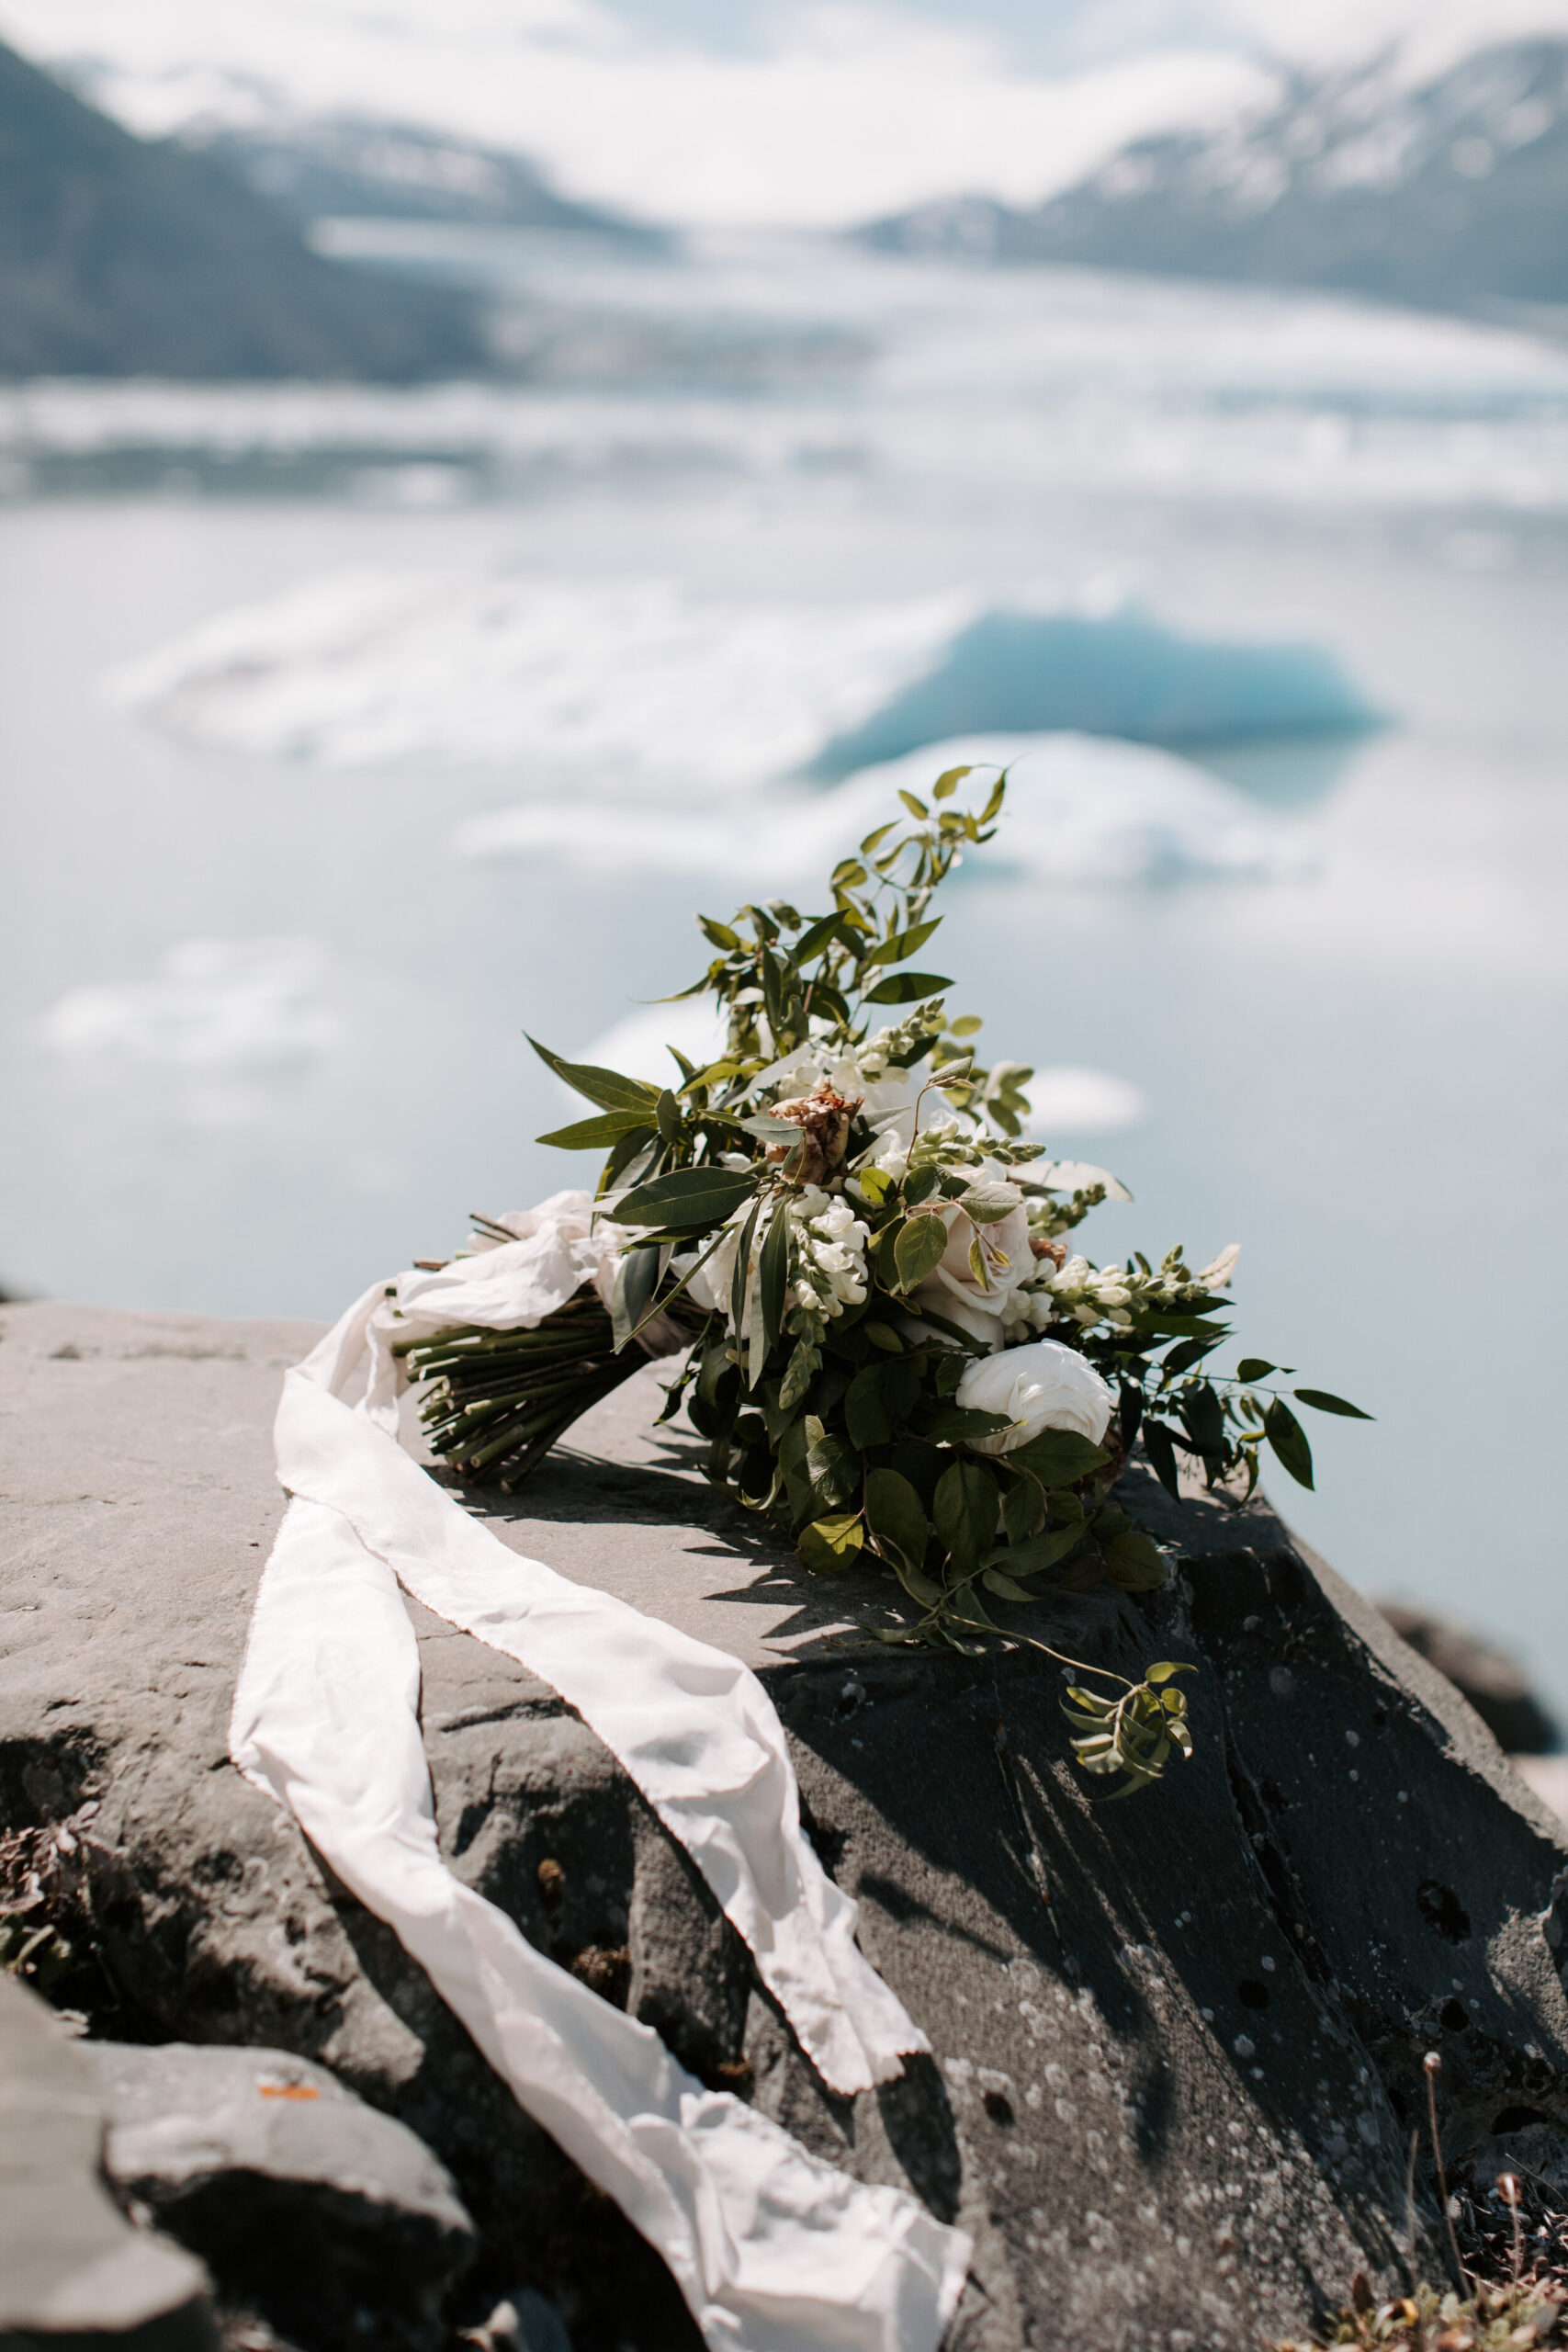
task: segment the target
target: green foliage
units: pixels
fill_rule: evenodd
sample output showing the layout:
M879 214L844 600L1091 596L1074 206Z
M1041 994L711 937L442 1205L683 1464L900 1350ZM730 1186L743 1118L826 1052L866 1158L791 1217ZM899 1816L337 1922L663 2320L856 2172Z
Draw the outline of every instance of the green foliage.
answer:
M672 1051L671 1084L661 1088L535 1049L597 1113L541 1140L604 1151L598 1193L626 1239L609 1311L587 1290L529 1333L452 1332L407 1350L432 1447L464 1476L516 1484L577 1416L643 1360L635 1342L656 1321L691 1351L670 1393L707 1444L707 1476L784 1532L809 1572L889 1577L907 1603L905 1623L878 1637L973 1651L993 1641L1031 1642L1076 1673L1068 1707L1079 1764L1120 1797L1149 1785L1191 1742L1174 1663L1134 1681L1066 1657L1028 1630L1028 1612L1097 1585L1140 1597L1166 1581L1166 1557L1111 1497L1128 1452L1141 1435L1151 1466L1174 1496L1184 1473L1237 1498L1253 1491L1265 1445L1293 1478L1312 1484L1311 1447L1269 1361L1244 1357L1234 1378L1217 1374L1234 1250L1195 1273L1179 1251L1100 1270L1059 1240L1120 1185L1096 1170L1057 1175L1026 1132L1028 1066L976 1060L976 1017L947 1014L948 978L917 967L941 925L931 901L961 854L989 841L1006 797L1005 774L969 808L956 799L972 769L951 769L838 864L812 909L776 899L696 920L712 958L682 995L715 999L727 1022L722 1052L701 1070ZM960 1383L974 1359L1042 1333L1077 1351L1110 1384L1119 1411L1102 1443L1055 1427L997 1454L1009 1419L959 1402ZM897 1132L874 1126L866 1102L904 1081L908 1099ZM963 1295L1018 1318L976 1340ZM1325 1390L1295 1388L1295 1403L1339 1416L1365 1417Z

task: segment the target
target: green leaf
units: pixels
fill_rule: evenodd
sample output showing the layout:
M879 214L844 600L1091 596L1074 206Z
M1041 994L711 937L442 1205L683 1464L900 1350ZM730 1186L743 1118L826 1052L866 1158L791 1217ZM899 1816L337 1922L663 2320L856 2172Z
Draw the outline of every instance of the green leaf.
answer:
M1108 1565L1112 1581L1123 1589L1136 1591L1155 1590L1164 1585L1168 1577L1168 1566L1156 1545L1146 1535L1130 1526L1099 1537L1100 1550Z
M913 816L921 820L928 819L930 811L927 805L911 793L902 788L898 788L897 796Z
M1177 1674L1197 1672L1197 1665L1193 1662L1163 1661L1147 1668L1144 1679L1152 1685L1161 1685Z
M842 1439L826 1431L808 1445L805 1464L806 1476L814 1494L828 1505L846 1506L853 1498L860 1472L859 1459Z
M1296 1398L1314 1409L1336 1415L1371 1420L1376 1418L1331 1393L1313 1388L1296 1388L1292 1392Z
M865 1519L877 1551L895 1566L908 1571L920 1570L930 1538L930 1525L916 1488L897 1471L875 1466L865 1475Z
M1162 1486L1174 1500L1181 1501L1173 1433L1166 1424L1145 1419L1142 1428L1142 1442L1148 1460Z
M809 925L795 944L794 952L796 962L803 966L837 937L840 936L841 916L836 910Z
M950 1242L947 1228L940 1215L908 1217L898 1232L894 1255L899 1290L911 1292L940 1265Z
M525 1033L536 1054L571 1088L607 1111L637 1111L651 1123L660 1090L596 1066L574 1064L568 1062Z
M730 1306L730 1328L738 1337L744 1320L750 1278L751 1250L761 1204L759 1197L754 1201L739 1234L731 1277Z
M1035 1575L1056 1566L1069 1555L1085 1537L1086 1525L1081 1521L1067 1526L1049 1529L1023 1542L1010 1544L1005 1555L1009 1566L1020 1577Z
M610 1112L600 1116L584 1120L536 1137L537 1143L569 1150L606 1148L633 1134L653 1135L646 1110Z
M754 1192L760 1180L756 1170L733 1170L720 1167L679 1170L637 1186L615 1207L617 1222L692 1229L724 1223Z
M1218 1336L1188 1340L1180 1342L1169 1351L1162 1361L1162 1369L1166 1374L1173 1375L1188 1371L1223 1343Z
M851 1564L863 1548L863 1535L859 1514L839 1514L822 1518L804 1527L796 1540L796 1553L807 1568L818 1573L836 1570Z
M874 1206L879 1206L885 1201L891 1187L891 1179L887 1170L874 1165L861 1168L853 1178L854 1185L862 1197Z
M891 937L874 949L864 960L867 968L899 963L917 953L941 925L942 918L937 917L919 923Z
M867 1004L897 1004L921 1001L937 996L954 985L952 979L940 975L904 972L891 975L881 980L875 988L864 992L863 1001Z
M963 1015L950 1023L950 1033L954 1038L963 1039L978 1034L984 1025L980 1017L972 1015Z
M767 1348L771 1350L781 1336L787 1300L790 1257L790 1231L788 1216L782 1199L775 1206L762 1247L760 1267L760 1298Z
M739 934L726 925L698 913L695 919L709 942L723 952L728 953L738 950L742 944Z
M987 1590L998 1597L1017 1602L1028 1602L1038 1599L1010 1577L998 1569L987 1569L982 1573L981 1581Z
M1297 1483L1311 1490L1314 1485L1313 1464L1310 1444L1298 1420L1282 1400L1276 1398L1270 1402L1264 1418L1265 1433L1271 1449L1282 1465Z
M897 820L891 820L872 831L860 844L860 853L863 856L871 854L894 830Z
M1039 1487L1029 1477L1019 1477L1009 1486L1003 1498L1003 1521L1010 1544L1016 1546L1029 1540L1040 1524L1043 1511L1042 1497Z
M1278 1368L1272 1363L1260 1358L1246 1357L1238 1363L1235 1376L1239 1381L1249 1383L1263 1379Z
M657 1286L661 1252L656 1248L642 1248L624 1252L615 1274L612 1302L613 1338L615 1352L623 1351L646 1314Z
M960 782L974 771L972 765L959 765L943 772L933 787L933 799L940 801L952 797Z
M879 1320L863 1322L860 1327L867 1340L874 1345L886 1352L900 1355L904 1351L904 1343L898 1333L890 1326Z
M998 1434L1010 1425L1008 1416L961 1408L953 1404L922 1401L910 1420L918 1434L931 1443L945 1445L969 1444L982 1438Z
M997 1481L993 1474L977 1461L954 1461L939 1480L932 1508L938 1537L961 1575L971 1575L992 1546L998 1520L999 1498Z
M684 1130L680 1105L673 1091L667 1089L660 1091L656 1105L656 1118L660 1135L666 1143L678 1144L682 1140Z
M917 1365L906 1360L868 1365L852 1379L844 1398L844 1413L852 1442L863 1452L888 1443L919 1397L920 1379Z
M1078 1431L1060 1429L1046 1429L1021 1446L1010 1450L1006 1457L1010 1466L1029 1471L1048 1488L1072 1487L1109 1462L1109 1454Z

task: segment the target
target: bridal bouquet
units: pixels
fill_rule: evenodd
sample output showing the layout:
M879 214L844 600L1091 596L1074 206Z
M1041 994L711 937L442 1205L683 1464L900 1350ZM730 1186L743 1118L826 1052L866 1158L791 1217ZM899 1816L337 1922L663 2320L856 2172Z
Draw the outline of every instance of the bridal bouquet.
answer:
M594 1204L576 1196L601 1245L599 1278L529 1330L455 1329L401 1348L432 1447L461 1476L515 1487L580 1415L653 1355L685 1355L660 1419L681 1408L707 1443L707 1476L785 1532L810 1570L875 1563L903 1589L908 1622L876 1638L964 1647L1022 1639L1016 1607L1103 1583L1141 1593L1164 1582L1163 1555L1114 1500L1114 1486L1134 1442L1174 1497L1179 1464L1237 1498L1252 1493L1265 1445L1295 1480L1312 1485L1310 1443L1269 1362L1247 1357L1227 1378L1207 1368L1223 1341L1235 1246L1194 1272L1179 1249L1099 1268L1067 1239L1098 1204L1131 1198L1112 1176L1026 1140L1028 1067L976 1060L977 1019L948 1015L949 978L919 966L939 925L931 899L967 847L988 842L1005 804L1005 774L976 811L953 805L970 769L955 767L874 832L830 874L820 912L774 901L741 909L729 924L698 917L715 957L684 996L713 996L728 1016L724 1052L702 1069L673 1049L666 1088L535 1050L596 1113L539 1140L605 1154ZM1080 1764L1131 1794L1191 1746L1176 1664L1156 1663L1136 1685L1066 1660L1115 1690L1070 1686L1066 1704ZM501 1246L535 1228L541 1214L479 1222L473 1247ZM1367 1417L1326 1391L1296 1387L1294 1400L1329 1413Z

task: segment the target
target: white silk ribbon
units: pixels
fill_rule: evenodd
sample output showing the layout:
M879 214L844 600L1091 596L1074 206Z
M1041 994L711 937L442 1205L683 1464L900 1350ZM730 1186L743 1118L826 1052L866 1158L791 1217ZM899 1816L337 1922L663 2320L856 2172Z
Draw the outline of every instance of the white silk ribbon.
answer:
M518 1240L370 1290L287 1379L276 1421L277 1475L292 1498L262 1579L230 1732L234 1762L291 1811L346 1886L395 1930L517 2098L664 2256L709 2346L731 2352L933 2352L962 2290L970 2245L901 2190L852 2182L751 2109L685 2074L652 2030L612 2007L529 1945L508 1917L453 1877L440 1857L419 1712L418 1646L397 1587L550 1683L614 1753L701 1871L819 2072L835 2091L861 2091L900 2073L899 2054L930 2046L854 1943L856 1905L829 1880L800 1827L798 1792L777 1714L757 1678L727 1654L508 1549L406 1452L396 1435L400 1368L390 1343L463 1323L526 1329L604 1271L608 1244L584 1194L565 1194L510 1224Z

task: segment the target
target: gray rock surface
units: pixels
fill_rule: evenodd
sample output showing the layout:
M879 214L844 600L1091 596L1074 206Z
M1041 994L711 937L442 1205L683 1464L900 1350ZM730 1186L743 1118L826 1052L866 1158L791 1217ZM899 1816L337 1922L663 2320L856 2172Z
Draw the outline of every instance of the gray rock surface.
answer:
M931 2035L935 2054L874 2097L833 2099L805 2063L702 1884L602 1747L547 1689L419 1609L426 1735L445 1852L457 1872L508 1909L533 1939L655 2024L695 2072L742 2092L854 2174L905 2184L976 2235L975 2272L952 2338L965 2352L1115 2345L1124 2352L1245 2352L1303 2324L1360 2267L1392 2281L1405 2248L1404 2154L1427 2046L1442 2049L1449 2161L1490 2152L1496 2133L1568 2124L1568 2023L1554 1888L1568 1846L1462 1700L1258 1505L1174 1504L1139 1470L1124 1481L1128 1506L1176 1556L1178 1577L1148 1605L1100 1597L1035 1615L1033 1629L1088 1660L1129 1669L1154 1655L1190 1657L1198 1756L1156 1792L1103 1814L1066 1759L1059 1668L1027 1649L977 1660L885 1651L854 1631L886 1594L873 1577L813 1582L696 1476L688 1439L637 1430L627 1391L495 1523L511 1543L615 1589L760 1664L786 1724L818 1849L862 1905L865 1949ZM661 2267L510 2100L387 1930L337 1887L288 1820L226 1765L225 1720L254 1583L280 1511L266 1435L280 1370L311 1336L303 1329L27 1305L0 1314L0 1388L16 1530L0 1593L0 1823L64 1824L53 1883L101 1961L103 2029L133 2037L265 2045L316 2060L436 2150L481 2231L480 2308L525 2285L558 2303L579 2352L692 2347L695 2338Z
M118 2192L206 2261L230 2294L246 2298L303 2343L337 2344L355 2335L417 2346L440 2343L442 2305L475 2252L475 2230L445 2169L407 2127L367 2106L323 2068L280 2051L176 2043L151 2046L107 2042L84 2043L105 2122L104 2168Z
M140 2352L214 2352L216 2342L202 2266L174 2245L131 2227L106 2190L99 2169L103 2129L91 2064L43 2002L12 1978L0 1973L0 2352L77 2352L77 2347L120 2346Z

